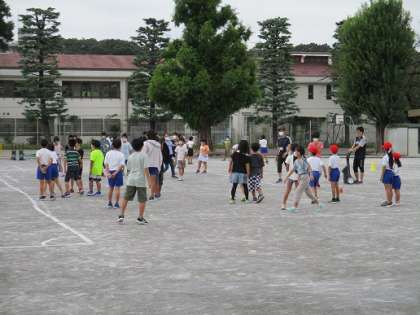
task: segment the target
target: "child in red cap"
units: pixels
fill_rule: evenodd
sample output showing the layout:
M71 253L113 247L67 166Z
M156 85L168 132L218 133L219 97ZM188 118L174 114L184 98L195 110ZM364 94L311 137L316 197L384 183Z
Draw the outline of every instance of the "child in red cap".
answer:
M316 144L311 144L307 147L311 155L307 160L309 164L311 167L311 177L310 186L315 197L319 200L318 191L319 186L320 188L319 182L322 172L323 172L326 179L327 179L327 171L325 166L318 154L320 153L320 151Z
M392 147L392 143L386 141L383 145L383 149L385 153L382 159L382 168L380 181L384 184L386 199L380 206L387 207L391 207L393 204L393 191L392 187L394 174L394 160Z
M401 200L400 192L401 186L400 169L402 166L402 164L400 160L401 156L400 152L394 152L393 156L396 166L394 169L394 174L393 178L392 187L394 191L395 197L395 201L394 205L396 206L400 206L400 198Z
M329 159L328 166L329 180L331 185L332 197L330 203L334 203L340 202L339 180L340 178L340 158L337 153L338 153L339 149L338 145L334 144L332 144L329 148L332 155L331 155Z

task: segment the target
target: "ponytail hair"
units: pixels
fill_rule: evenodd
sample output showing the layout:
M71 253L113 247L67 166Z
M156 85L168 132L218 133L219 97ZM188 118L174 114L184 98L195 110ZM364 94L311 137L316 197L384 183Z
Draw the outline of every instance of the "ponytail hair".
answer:
M394 163L394 155L392 149L390 149L387 153L389 160L389 165L390 169L393 169Z

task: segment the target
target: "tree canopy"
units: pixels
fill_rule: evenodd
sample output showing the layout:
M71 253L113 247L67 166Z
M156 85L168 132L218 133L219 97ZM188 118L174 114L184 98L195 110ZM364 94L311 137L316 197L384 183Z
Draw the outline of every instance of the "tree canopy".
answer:
M135 55L140 53L140 48L135 42L126 40L116 39L111 39L97 40L93 38L86 39L68 38L66 39L62 38L60 52L67 54L98 54L121 55Z
M11 17L10 9L6 2L4 0L0 0L0 51L5 51L9 48L8 44L13 38L13 30L14 26L13 22L8 19Z
M364 5L356 15L347 19L338 25L336 35L338 41L335 47L333 67L335 72L337 100L347 114L354 116L364 116L376 124L377 130L377 142L379 146L384 141L384 128L391 123L405 121L408 107L409 78L410 80L409 69L412 64L414 55L414 41L415 35L410 25L410 14L403 9L403 4L401 0L374 0L368 5Z
M233 9L229 5L221 6L221 0L175 0L175 8L174 21L177 26L183 25L184 29L182 39L171 42L164 54L164 62L158 66L153 76L149 91L151 99L183 117L190 127L200 132L200 136L209 140L211 135L211 127L223 121L235 112L254 103L258 95L255 72L255 63L247 51L246 42L250 36L250 30L244 27L239 21Z

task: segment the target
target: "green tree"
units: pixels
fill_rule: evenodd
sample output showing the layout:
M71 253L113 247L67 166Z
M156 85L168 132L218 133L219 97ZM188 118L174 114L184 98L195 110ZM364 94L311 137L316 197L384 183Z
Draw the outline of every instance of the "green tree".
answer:
M414 58L412 66L410 68L410 77L409 84L408 99L410 106L410 108L416 108L416 109L420 108L420 52L417 51ZM420 42L418 42L418 46L420 47Z
M289 30L290 25L287 18L272 18L259 23L261 29L259 36L263 41L258 44L258 51L261 58L260 59L258 75L262 93L262 97L256 106L258 115L257 122L263 122L270 123L272 127L272 134L274 143L277 143L278 129L279 125L298 112L298 108L293 101L296 96L296 86L291 67L293 61L291 55L292 46L290 43L291 34Z
M151 130L156 130L156 122L164 122L169 120L174 116L171 112L159 106L156 106L156 102L151 101L148 95L148 90L152 76L156 68L162 60L162 53L169 43L169 38L163 35L170 30L168 29L169 22L162 20L157 20L153 18L144 19L145 26L140 27L137 31L137 36L131 38L140 47L139 52L134 60L134 64L137 66L137 70L133 72L129 82L130 88L130 95L132 96L133 110L132 118L140 119L144 119L148 121Z
M331 52L332 48L327 44L326 43L322 44L312 43L314 42L307 44L299 44L293 47L294 52L295 51L302 52Z
M240 23L233 9L229 6L221 6L221 0L175 0L175 8L174 21L177 26L184 25L184 30L182 39L171 42L164 55L164 62L157 67L149 88L149 95L152 100L167 107L173 112L182 116L191 128L198 130L201 138L207 138L211 143L211 127L223 121L235 112L254 103L258 95L255 72L255 62L248 54L246 43L252 33Z
M13 38L13 30L14 26L13 22L6 20L11 17L10 9L6 2L4 0L0 0L0 51L5 51L9 48L8 44Z
M377 131L376 140L379 149L384 140L384 130L388 124L406 120L406 112L408 108L409 70L414 54L414 41L415 35L410 25L410 14L403 9L402 0L374 0L368 5L364 5L358 13L339 24L336 34L338 42L335 47L333 64L336 81L336 94L337 100L346 113L350 113L354 116L363 116L375 123Z
M20 15L20 20L23 26L19 30L19 41L18 46L21 57L20 63L22 75L24 79L20 88L20 92L23 96L22 102L25 106L24 114L28 120L40 119L41 131L44 136L49 139L51 136L50 122L56 117L62 119L67 110L65 102L61 94L61 88L57 81L60 76L57 67L57 60L56 55L60 49L59 45L60 41L59 31L58 27L60 23L57 20L60 14L50 7L45 10L37 8L29 8L26 15Z
M86 39L69 38L65 39L63 38L61 41L61 53L72 54L98 54L121 55L136 55L140 50L138 46L134 42L126 40L115 39L111 39L97 40L92 38Z

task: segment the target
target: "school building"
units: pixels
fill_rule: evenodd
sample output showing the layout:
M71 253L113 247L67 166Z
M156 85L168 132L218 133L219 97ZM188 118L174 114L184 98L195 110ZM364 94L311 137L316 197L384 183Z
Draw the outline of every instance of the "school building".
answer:
M71 133L87 138L98 136L102 130L115 134L126 132L133 136L140 134L148 128L148 123L130 120L132 107L128 93L128 80L135 67L133 63L134 56L100 55L69 55L63 54L58 56L58 64L61 75L59 79L71 119L63 123L57 121L51 122L51 129L54 134L66 135ZM352 139L354 126L350 122L346 121L347 129L342 120L342 110L334 101L331 94L331 55L327 53L301 53L297 52L292 54L294 59L293 70L298 89L295 103L300 110L295 117L289 119L285 124L293 138L298 142L308 142L313 131L319 131L323 140L328 143L345 141L345 131ZM24 119L23 113L24 105L18 104L20 100L16 86L16 82L22 79L18 62L20 58L19 53L0 53L0 138L17 142L35 142L39 133L38 122L30 122ZM235 140L244 139L255 140L263 134L271 140L271 127L267 125L256 125L252 119L257 112L251 107L237 112L223 123L213 129L213 142L220 143L228 134ZM172 132L176 131L185 134L193 133L181 119L177 117L170 122L158 125L158 130ZM374 140L374 128L367 126L368 137Z

